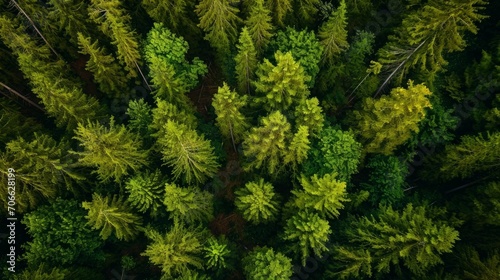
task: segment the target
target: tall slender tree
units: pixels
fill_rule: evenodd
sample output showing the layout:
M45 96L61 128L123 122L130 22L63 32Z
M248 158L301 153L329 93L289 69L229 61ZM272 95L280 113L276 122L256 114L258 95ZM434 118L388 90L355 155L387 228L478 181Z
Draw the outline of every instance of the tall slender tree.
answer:
M332 63L334 58L343 51L347 49L348 45L347 38L347 15L346 17L347 10L345 0L341 0L340 5L336 10L332 12L327 22L324 23L320 28L318 35L321 41L320 42L323 47L323 56L324 62L328 63Z
M293 7L292 4L292 0L268 0L267 3L268 9L273 13L271 14L275 16L274 17L275 24L283 27L286 16L291 12Z
M129 193L127 200L134 208L143 213L149 210L154 217L161 206L164 195L164 180L161 173L158 169L153 172L140 173L129 179L125 186L126 192Z
M292 164L292 169L297 170L298 165L302 163L308 156L308 152L310 148L309 134L309 130L307 126L302 126L301 124L296 132L293 137L287 149L286 155L284 157L284 164Z
M151 18L156 22L165 24L167 26L176 33L180 34L189 30L189 32L196 32L198 29L196 25L190 17L189 11L193 9L195 1L191 0L142 0L141 3L144 8Z
M238 50L238 54L234 57L236 64L236 72L238 84L238 88L241 93L246 94L250 94L251 90L251 82L254 78L254 74L257 66L257 54L251 38L247 28L244 26L240 34L239 42L237 46Z
M296 119L296 126L306 126L311 135L317 136L322 129L324 124L324 117L322 108L319 104L319 100L315 97L311 98L303 99L298 104L295 109L294 115Z
M271 22L270 10L264 5L264 0L254 0L250 9L249 15L245 22L245 25L248 29L249 34L253 41L256 50L258 55L261 55L267 46L273 34L272 33L274 28Z

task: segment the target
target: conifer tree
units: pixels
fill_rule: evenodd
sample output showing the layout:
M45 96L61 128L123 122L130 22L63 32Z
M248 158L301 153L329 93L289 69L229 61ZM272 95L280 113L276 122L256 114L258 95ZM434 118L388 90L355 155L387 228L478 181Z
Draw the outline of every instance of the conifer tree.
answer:
M472 202L472 212L467 208L471 220L474 220L475 223L481 225L491 225L500 226L500 182L491 182L483 186L478 187L475 193L474 198Z
M317 256L321 256L324 252L328 251L326 244L329 238L331 231L328 221L324 220L316 213L309 211L298 211L295 215L288 219L285 227L284 238L286 240L293 241L292 250L295 252L301 257L302 265L305 265L307 257L313 252Z
M318 8L320 5L320 0L295 0L294 3L295 8L293 8L293 10L298 12L298 16L304 23L304 24L308 25L312 23L316 20L316 16L318 12Z
M165 125L169 120L184 124L191 129L196 129L198 122L194 115L186 111L179 108L175 105L168 102L164 100L157 98L156 103L157 107L152 110L152 120L149 125L149 129L155 132L153 135L159 137L165 135Z
M106 240L112 233L120 240L130 241L134 239L141 229L141 217L131 212L130 209L129 204L117 196L110 197L108 196L102 197L101 195L94 193L91 202L83 202L82 207L88 211L88 215L86 217L88 220L88 224L92 226L93 229L100 230L100 235L103 240Z
M310 94L307 88L306 84L311 78L304 73L304 69L294 60L290 52L284 54L279 51L275 52L276 65L274 65L267 59L260 65L257 71L257 80L254 84L256 88L256 92L261 95L256 100L260 103L268 110L274 110L278 109L285 110L289 108L293 103L298 104L300 100L304 99Z
M408 90L400 87L392 90L389 96L384 96L377 100L369 97L364 100L362 110L353 112L358 123L358 132L367 142L365 148L367 153L381 153L386 155L390 155L398 145L402 144L411 137L412 132L419 132L418 124L425 116L425 108L432 107L428 98L431 94L428 88L422 84L416 85L410 80L408 84Z
M219 238L212 237L209 238L204 246L203 251L205 252L204 257L205 258L207 267L217 269L229 268L232 265L230 264L233 252L231 250L229 246L228 240L223 236Z
M39 132L42 131L42 125L33 118L23 115L20 110L21 109L18 105L11 101L6 99L0 99L0 131L2 131L2 134L0 134L0 149L4 150L6 144L11 141L21 137L26 140L31 140L31 139L35 132Z
M50 21L55 23L58 27L59 30L64 30L65 32L70 38L71 43L76 45L78 42L79 33L85 35L89 34L89 20L88 16L84 11L88 10L88 6L86 2L79 1L73 0L63 1L53 0L49 0L48 3L50 5L48 9L49 10L47 16ZM77 11L83 11L81 12L75 12Z
M320 28L318 35L321 41L320 42L323 47L323 59L328 63L332 63L334 58L348 47L346 25L347 27L347 15L346 17L347 10L345 0L342 0L339 7L334 11L333 10L327 22L324 23Z
M254 127L243 142L243 152L248 161L247 169L260 168L264 168L270 174L274 174L278 171L281 164L282 163L286 148L286 141L291 128L285 116L281 115L280 111L275 111L268 116L262 119L260 127Z
M79 155L79 163L84 166L97 167L96 173L103 182L113 178L118 183L123 176L129 174L130 170L136 171L143 166L147 164L147 152L141 149L141 142L138 137L129 131L122 125L115 125L113 117L111 118L109 128L99 123L95 123L89 122L85 125L80 123L75 131L76 136L73 138L79 141L83 151L73 153Z
M137 34L130 26L131 17L127 13L122 7L120 0L114 0L110 1L106 0L91 0L91 5L89 8L89 16L95 23L99 25L102 32L107 36L112 39L112 43L116 46L117 50L118 58L128 72L128 77L133 78L137 77L137 69L140 73L141 71L139 67L140 61L139 42L138 44Z
M288 147L286 155L284 157L284 164L292 164L294 170L297 170L297 165L302 163L307 158L310 147L310 142L308 138L309 136L309 130L307 126L300 125L297 131L294 135Z
M182 222L190 224L197 222L206 222L213 218L213 195L206 191L201 191L195 187L182 188L172 183L167 183L165 186L165 194L163 202L175 223Z
M153 241L147 247L146 251L140 254L149 258L150 262L155 265L159 265L163 273L163 277L171 279L175 276L188 274L196 268L200 270L203 266L203 260L199 257L202 253L203 247L203 239L201 233L193 229L187 228L180 224L175 223L173 227L166 234L162 234L154 230L149 229L145 231L146 236Z
M143 213L149 210L153 216L161 206L164 195L164 182L161 173L158 169L153 172L140 173L128 180L125 186L126 192L129 193L127 200L134 208Z
M99 85L99 89L103 92L115 97L119 97L122 92L127 86L127 80L125 75L122 70L120 65L115 62L115 59L112 55L108 54L104 48L99 47L99 43L97 40L92 43L91 38L82 36L82 33L78 33L78 42L80 49L80 53L88 55L90 57L86 65L86 69L91 72L92 72L96 81Z
M241 93L246 94L250 94L251 90L251 82L254 78L254 74L257 66L257 54L251 38L248 31L247 27L244 27L240 34L239 42L237 46L238 50L238 54L235 56L237 81L238 81L238 88Z
M430 268L442 262L440 255L451 251L455 242L458 238L459 233L453 227L457 222L452 220L448 221L444 216L445 210L428 206L414 207L409 203L402 211L393 210L392 207L381 207L378 216L364 217L357 220L346 230L349 240L360 250L366 250L370 251L372 265L380 272L385 273L389 272L391 265L403 265L417 275L421 276ZM344 261L348 255L343 254ZM354 269L351 273L359 273ZM359 262L355 258L353 262ZM365 268L365 272L370 271Z
M237 25L242 20L238 17L239 9L231 5L231 1L227 0L201 0L199 4L196 7L196 12L199 18L200 23L198 25L205 33L205 39L209 41L210 45L216 49L219 54L223 56L224 52L228 52L236 40L238 35L237 29Z
M145 46L144 48L145 58L149 65L150 69L149 77L150 76L155 90L154 93L157 98L163 99L177 106L182 109L187 110L191 108L190 102L188 97L184 95L197 86L199 77L208 72L207 66L197 57L193 58L191 62L187 60L188 44L182 37L178 37L161 24L155 23L153 28L148 32Z
M185 182L189 184L194 183L203 183L217 172L219 165L210 141L199 135L196 131L184 124L180 124L175 121L168 120L164 127L165 134L159 136L158 142L162 147L163 159L165 163L173 168L172 173L175 180L182 176Z
M22 273L16 274L13 276L13 280L44 280L48 279L57 280L62 280L67 279L68 271L54 267L50 269L46 267L46 264L40 264L36 270L32 270L28 269L23 270Z
M340 246L335 248L334 255L334 262L330 263L327 271L326 276L335 279L346 279L350 277L353 278L363 278L363 276L372 277L372 257L370 251L366 249L358 249L355 247L350 247Z
M346 190L346 183L338 181L335 173L332 174L327 174L320 178L315 174L309 179L304 176L301 177L300 182L303 190L293 190L292 193L296 196L295 204L300 210L314 209L324 217L332 218L340 216L339 209L344 208L344 203L349 201Z
M246 96L241 97L235 92L230 90L229 86L225 82L222 87L219 87L218 92L213 96L212 105L214 107L216 116L216 124L219 128L223 136L232 140L233 144L238 143L243 139L243 135L247 132L249 125L246 117L241 112L242 107L247 104L247 100Z
M445 152L439 157L440 169L440 177L444 179L461 178L465 178L470 176L477 172L498 170L498 166L500 166L500 132L496 132L494 133L488 133L487 137L483 137L482 135L474 136L467 135L462 137L460 143L456 145L451 145L447 146Z
M57 142L48 135L35 133L32 141L28 141L23 138L18 138L7 143L5 152L0 154L0 177L7 185L9 174L9 168L14 169L15 179L15 188L16 210L20 213L26 212L27 210L32 209L45 199L52 199L61 194L64 189L60 186L64 186L69 190L74 191L75 182L83 180L85 178L74 171L75 165L68 157L67 149L69 148L66 142ZM0 189L1 199L7 205L10 190L6 187Z
M500 252L496 249L489 252L486 256L482 258L476 249L468 246L461 249L458 253L460 269L462 279L475 279L479 280L498 279L499 275L500 267Z
M256 248L243 258L243 270L247 279L258 279L281 280L291 279L293 272L291 259L279 252L275 252L272 248L262 247L260 248Z
M323 127L324 121L324 116L322 112L322 108L319 104L319 100L315 97L301 100L295 109L294 115L296 118L296 126L304 126L308 127L308 129L311 135L317 136Z
M292 0L268 0L267 3L268 8L271 12L274 17L275 24L283 27L284 25L284 21L288 13L292 12Z
M272 185L261 178L259 181L254 181L246 183L244 187L235 191L235 204L239 211L243 212L243 218L248 221L254 224L269 222L275 220L278 212L278 206L277 196Z
M193 5L195 1L191 0L142 0L141 3L144 8L151 18L156 22L165 24L167 26L176 33L180 34L187 31L192 32L198 31L196 25L189 16L188 12L193 9Z
M256 50L259 55L263 52L270 40L272 36L272 32L274 28L271 22L272 19L270 15L270 11L264 5L264 0L254 0L250 9L249 15L245 22L245 26L247 27L249 34L253 41Z
M145 137L151 134L151 128L153 120L152 110L151 106L147 103L142 98L138 100L131 100L128 105L126 113L130 117L127 127L132 131L144 136Z

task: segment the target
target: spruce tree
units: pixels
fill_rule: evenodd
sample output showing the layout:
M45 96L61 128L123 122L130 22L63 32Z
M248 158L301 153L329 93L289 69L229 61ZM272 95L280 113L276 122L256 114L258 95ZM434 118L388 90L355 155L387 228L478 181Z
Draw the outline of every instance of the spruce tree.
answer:
M244 187L235 191L235 204L238 210L242 212L244 219L254 224L269 222L275 220L278 213L279 207L276 194L272 185L261 178L259 181L254 181L246 183Z
M206 191L201 191L195 187L189 187L185 188L179 187L173 183L167 183L165 186L165 193L163 202L175 223L184 222L188 224L192 224L196 222L207 222L213 218L213 195Z
M260 96L256 100L264 106L269 111L278 109L281 110L286 110L293 104L298 104L300 100L304 99L310 94L306 84L311 78L305 74L303 69L298 62L296 62L290 52L284 54L279 51L275 52L276 65L274 65L267 59L260 65L257 71L257 79L254 84L256 91Z
M187 184L196 183L203 183L217 172L219 165L210 141L201 136L194 130L183 124L178 123L175 121L168 120L164 127L165 134L159 136L158 142L162 148L163 159L166 164L172 167L172 173L175 179L179 179L182 174L182 178Z
M96 122L96 123L89 122L85 125L80 123L75 131L76 136L73 138L79 141L83 151L73 153L79 155L79 163L84 166L93 167L97 167L96 173L102 181L107 181L113 179L118 183L123 176L129 175L130 170L136 171L147 164L147 152L141 149L142 144L138 137L129 131L122 125L116 125L112 117L108 127Z
M304 25L310 25L310 24L315 22L318 11L318 7L320 6L321 1L319 0L295 0L294 2L294 6L296 6L292 9L298 14L298 16L302 21Z
M211 236L213 237L208 238L206 243L204 246L203 251L205 252L204 257L206 261L207 268L219 269L228 268L232 265L230 264L232 256L234 253L231 249L228 242L229 242L223 235L219 238Z
M203 237L201 233L195 230L176 223L166 234L162 234L152 229L145 230L146 236L152 241L141 255L148 257L151 263L155 265L159 265L165 278L172 279L176 276L183 275L190 273L195 269L203 269L203 261L200 256L203 250Z
M296 132L293 137L287 149L286 155L284 157L284 163L289 164L291 163L294 170L296 170L298 165L302 163L307 158L310 147L309 134L309 130L307 126L302 126L301 124Z
M320 42L323 47L323 59L328 63L332 63L334 58L343 51L347 49L348 45L347 38L347 19L346 15L347 11L345 0L342 0L339 7L334 11L333 10L327 22L324 23L320 28L318 35L321 41Z
M184 124L189 128L193 129L197 127L198 122L195 116L189 112L179 108L175 105L164 100L157 98L156 101L156 108L152 109L152 120L148 127L150 130L154 131L153 136L160 137L165 134L165 125L169 120Z
M48 279L57 280L62 280L67 279L68 271L60 268L53 267L49 269L46 264L40 264L36 270L26 269L21 272L23 273L15 274L12 279L15 280L44 280Z
M386 155L390 155L398 145L402 144L411 137L412 133L419 131L418 123L425 117L425 108L432 107L428 97L432 94L426 86L422 84L414 85L411 79L408 84L408 90L400 87L392 90L389 96L383 96L378 100L368 97L363 102L363 107L361 111L354 111L354 115L357 122L358 130L358 134L364 138L367 143L365 147L366 152L371 153L381 153Z
M334 218L340 215L339 209L344 208L344 203L349 201L346 190L346 183L337 180L335 173L331 174L327 174L319 178L316 174L309 178L302 176L300 180L300 183L303 189L299 190L293 190L292 192L295 196L295 205L302 210L316 210L323 217Z
M251 82L254 78L254 74L257 66L257 54L251 38L249 34L248 29L244 26L240 34L239 42L237 46L238 50L238 54L234 57L236 64L236 73L238 84L238 88L241 93L246 94L250 94L251 90Z
M189 31L190 32L197 32L197 26L190 17L189 12L193 7L195 1L191 0L142 0L141 4L152 19L156 22L165 24L170 29L179 34Z
M312 98L302 99L299 103L295 109L294 115L296 119L296 126L307 126L311 135L317 136L323 127L325 117L323 116L322 108L319 104L319 100L315 97Z
M75 12L78 11L85 11L89 8L86 2L74 0L61 1L55 0L49 0L48 2L49 6L47 15L51 22L53 22L57 25L59 30L64 30L66 35L68 35L72 44L78 44L79 33L87 36L90 32L89 27L90 26L88 15L84 12Z
M153 172L140 173L131 178L126 182L125 189L128 194L127 201L137 210L143 213L149 210L153 216L157 214L155 213L160 209L164 195L164 181L161 173L158 169Z
M86 217L88 220L88 224L91 225L93 229L100 230L100 235L103 240L108 239L111 234L120 240L129 241L134 239L138 234L141 229L141 217L131 212L130 211L130 205L121 198L117 196L112 197L108 196L102 197L101 195L94 193L91 202L83 202L82 207L88 211L88 215Z
M142 99L136 100L131 100L128 105L126 113L130 117L127 127L132 131L137 133L145 138L151 134L152 130L150 126L153 122L152 107Z
M268 8L271 12L274 17L275 24L283 27L284 25L284 21L288 13L292 12L292 0L268 0L267 3Z
M288 219L285 227L284 238L286 240L292 241L291 249L298 255L300 256L303 265L305 266L307 257L309 257L313 251L316 256L321 257L323 253L329 250L326 246L331 230L327 220L322 219L318 214L311 211L298 211L295 215Z
M251 6L249 15L245 22L245 26L247 27L249 34L253 41L256 50L259 55L263 53L273 34L272 33L274 28L271 22L272 19L270 15L270 11L264 5L264 0L254 0L252 6Z
M279 252L275 252L273 248L263 247L258 247L250 252L248 255L243 258L243 270L247 279L253 279L284 280L291 279L293 273L292 266L292 260Z
M276 111L261 120L262 125L259 127L253 127L243 143L243 152L248 162L246 169L263 168L270 174L275 174L280 169L286 149L286 141L289 137L291 127L286 118L280 111Z
M222 87L219 87L218 92L213 96L212 105L214 107L216 116L216 124L219 128L223 136L233 141L233 144L238 143L243 139L243 135L247 132L249 125L247 118L241 113L241 109L247 104L247 100L246 96L240 96L235 92L230 90L229 86L225 82Z

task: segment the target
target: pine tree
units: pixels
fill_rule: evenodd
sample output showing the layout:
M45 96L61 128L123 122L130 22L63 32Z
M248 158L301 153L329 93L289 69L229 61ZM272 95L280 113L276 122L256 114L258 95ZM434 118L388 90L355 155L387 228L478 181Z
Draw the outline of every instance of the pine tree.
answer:
M237 25L241 20L238 16L239 10L235 7L231 5L231 1L227 0L201 0L199 4L196 7L196 12L199 18L200 23L198 25L205 33L205 39L209 42L211 46L215 48L220 55L230 50L230 48L236 40L238 35L237 29Z
M347 15L346 17L347 10L345 0L342 0L339 7L334 11L332 11L331 15L328 20L320 28L318 35L321 41L320 42L323 47L323 59L328 63L332 63L335 57L343 51L348 48L347 35Z
M459 263L462 280L463 279L486 280L499 278L500 264L500 253L498 249L488 252L487 256L482 258L478 252L472 247L467 246L461 249L458 253Z
M2 134L0 134L0 149L4 150L6 144L12 140L14 140L20 137L26 140L30 140L36 131L37 132L42 131L42 125L33 118L23 115L20 111L21 107L7 99L0 99L0 131L2 131Z
M91 5L89 9L89 16L95 23L99 25L102 32L107 36L112 39L112 43L116 46L117 50L118 58L128 72L128 77L133 78L137 77L137 71L135 70L141 71L139 67L140 59L139 45L136 32L132 30L130 24L131 18L122 7L120 0L114 0L110 1L106 0L91 0Z
M194 183L203 183L217 172L219 165L212 146L209 140L205 140L204 136L200 136L196 131L183 124L178 123L175 121L168 120L164 127L165 133L164 135L159 136L158 142L162 147L163 159L165 163L173 168L172 172L174 179L178 179L182 175L184 180L189 184Z
M115 97L119 97L122 93L123 90L127 88L127 80L122 70L120 65L115 62L115 59L112 55L108 54L104 48L100 48L97 40L92 43L91 38L82 36L82 33L78 33L78 42L80 49L80 53L87 55L90 57L86 65L86 69L91 72L92 72L96 81L99 85L99 89L103 92Z
M305 267L307 257L311 255L311 250L317 256L321 257L324 252L328 251L326 244L329 238L331 231L328 221L323 219L316 213L305 211L298 211L295 215L288 219L285 228L284 239L294 242L291 248L295 252L301 257L302 263Z
M300 182L303 190L293 190L292 192L295 196L295 205L302 210L313 209L319 212L322 217L334 218L340 215L339 209L344 208L344 203L349 201L346 190L346 183L336 180L336 174L332 174L327 174L319 178L316 174L309 178L309 179L304 176L301 177Z
M188 13L193 7L192 7L195 1L189 0L142 0L141 4L152 19L156 22L165 24L167 26L176 33L180 34L188 30L191 32L196 32L197 30L196 24L193 22Z
M291 163L294 170L296 170L298 165L302 163L307 158L310 147L310 142L308 138L309 136L309 130L307 126L300 125L297 131L294 135L288 147L288 151L284 157L284 163L289 164Z
M292 12L292 0L268 0L267 3L268 8L274 16L274 18L275 24L283 27L284 25L284 21L288 13Z
M222 87L219 87L218 92L213 96L212 105L214 107L216 116L216 124L219 128L223 136L233 141L233 144L238 143L243 139L243 135L247 132L249 125L246 117L241 112L242 107L247 104L247 100L246 96L241 97L235 92L231 90L225 82Z
M167 183L165 186L165 194L163 202L174 221L174 223L183 222L190 224L197 222L207 222L213 218L213 195L206 191L201 191L195 187L182 188L172 183Z
M491 225L500 226L500 182L491 182L483 186L478 187L474 194L472 203L471 207L467 209L469 213L470 217L469 219L474 221L475 224L484 225ZM468 210L472 208L472 211Z
M49 271L45 264L40 264L36 270L31 270L25 269L19 274L15 274L13 280L45 280L49 279L58 280L62 280L67 279L66 276L68 274L67 270L60 269L53 266Z
M259 181L254 181L246 183L244 187L235 191L235 204L238 210L242 212L244 219L254 224L269 222L275 220L277 216L279 207L276 194L272 185L264 181L264 179L260 179Z
M128 174L130 170L136 171L143 166L147 164L147 152L141 149L141 142L138 137L129 131L122 125L115 125L113 117L111 118L109 128L99 123L95 123L89 122L85 125L80 123L75 131L76 136L73 138L79 141L83 151L73 153L79 155L79 163L84 166L97 167L96 173L103 182L113 178L118 183L122 177Z
M257 74L258 79L254 83L256 88L256 92L262 96L255 99L260 103L268 110L273 110L277 109L286 110L293 104L299 103L299 101L306 98L309 94L306 84L311 78L304 73L304 69L293 58L290 52L284 54L279 51L275 53L275 57L277 64L273 65L269 60L265 59L258 69Z
M149 65L150 69L149 77L151 77L154 89L154 93L157 98L163 99L187 111L191 107L189 99L184 95L197 86L199 77L208 72L207 66L197 57L193 58L190 62L186 58L189 47L187 42L181 37L176 36L161 24L155 23L153 28L148 32L145 46L144 48L145 58Z
M151 129L150 125L152 126L153 119L152 110L151 106L147 103L142 98L138 100L131 100L128 105L126 113L130 118L127 126L131 131L135 132L144 137L148 137L151 133Z
M136 210L143 213L149 210L152 215L156 215L157 210L161 207L164 194L164 181L161 173L158 169L153 172L140 173L128 180L125 186L126 192L129 193L127 200Z
M160 137L165 134L165 125L169 120L184 124L191 129L196 129L198 122L195 116L189 112L186 111L179 108L175 105L168 102L164 100L157 98L156 103L157 107L152 110L152 120L149 125L149 129L156 132L152 136Z
M262 54L270 40L272 36L272 33L274 28L271 22L272 19L270 15L270 11L264 5L264 0L254 0L252 5L250 11L249 15L245 22L245 26L247 27L249 34L253 41L257 54Z
M239 42L237 46L238 50L238 54L235 56L237 81L238 81L238 88L240 92L246 94L250 94L251 90L251 82L254 78L254 74L257 66L257 54L251 38L249 34L248 29L244 26L240 34Z
M79 33L85 35L89 34L89 19L86 13L82 12L75 12L78 11L85 11L89 8L87 4L88 3L74 0L62 1L53 0L49 0L48 3L50 5L48 9L49 11L47 15L48 19L53 22L57 25L59 30L64 30L66 34L70 37L70 42L76 45L78 42Z
M125 202L117 196L110 197L108 196L103 197L98 194L94 193L91 202L83 202L82 207L88 211L88 215L86 217L88 220L88 224L92 226L93 229L100 230L100 235L103 240L107 240L112 233L120 240L129 241L134 239L141 229L141 217L131 212L130 211L129 204Z
M283 159L286 147L286 140L291 128L285 116L281 115L280 111L275 111L268 116L262 119L260 127L254 127L243 142L243 152L248 162L246 169L259 168L263 168L270 174L274 174L278 171Z
M388 273L391 264L397 265L401 263L413 273L421 276L430 268L442 262L440 255L444 253L450 252L459 234L453 227L456 222L452 220L448 221L444 216L445 210L428 206L414 207L409 203L402 211L393 210L392 207L381 207L376 217L364 217L353 222L346 232L351 243L356 244L356 248L370 250L372 263L378 272Z
M390 155L398 145L402 144L411 137L412 132L419 132L418 124L425 116L425 108L432 107L428 98L431 94L428 88L422 84L416 85L410 80L408 84L408 90L400 87L392 90L389 96L384 96L377 100L370 98L366 98L363 103L363 109L360 111L354 111L354 115L358 123L358 133L368 142L365 147L367 153L381 153L386 155Z
M204 257L206 261L207 268L220 269L227 268L232 265L229 263L233 253L229 246L228 240L223 236L219 238L212 237L209 238L204 246L203 251L205 252Z
M358 278L358 279L364 276L372 277L372 257L370 251L365 249L358 249L351 247L340 246L335 248L334 257L335 261L330 264L326 273L327 277L331 277L333 279L346 279L350 277Z
M440 178L444 179L465 178L470 176L477 172L485 172L498 170L500 158L500 132L488 133L486 138L481 135L475 136L471 136L467 135L462 137L460 143L456 145L451 145L447 146L445 152L439 158L440 165L439 170Z
M324 121L324 116L322 112L322 108L319 104L319 100L315 97L307 99L301 100L295 109L294 115L296 119L296 126L307 126L309 131L313 136L317 136L323 127Z
M298 15L298 16L303 22L303 24L308 25L315 22L318 11L318 7L320 6L321 1L319 0L295 0L294 3L295 8L292 10L297 11Z
M60 186L65 186L67 190L74 191L75 182L83 180L84 177L75 172L75 164L68 156L68 143L64 142L57 142L48 135L35 133L32 141L27 141L23 138L18 138L7 143L5 152L0 155L0 177L7 185L9 174L9 168L14 169L15 179L15 189L16 211L22 213L37 206L42 201L46 199L52 199L62 194L65 189ZM6 187L0 189L0 200L7 205L10 190Z
M243 257L243 269L246 279L258 279L281 280L291 279L293 273L292 266L292 260L280 252L276 252L272 249L274 248L263 247L252 250L247 256Z
M203 267L203 260L198 256L202 254L203 246L203 239L201 235L198 231L188 228L176 223L167 233L163 235L156 231L151 229L146 230L146 236L153 241L148 245L146 251L140 255L148 257L151 263L160 266L163 273L163 277L171 279L177 275L185 275L195 268L200 269Z

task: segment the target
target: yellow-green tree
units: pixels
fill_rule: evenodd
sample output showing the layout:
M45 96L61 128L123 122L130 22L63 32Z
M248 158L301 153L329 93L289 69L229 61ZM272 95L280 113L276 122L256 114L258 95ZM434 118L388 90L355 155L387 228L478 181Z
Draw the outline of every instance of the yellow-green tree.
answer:
M309 133L309 127L300 125L293 137L287 149L287 151L284 157L284 164L292 164L292 167L295 171L300 163L301 164L308 156L308 152L310 148Z
M324 23L320 28L318 35L321 41L320 42L323 47L323 57L327 62L331 63L335 57L337 55L343 51L348 48L346 25L347 27L347 19L346 15L347 11L345 0L342 0L339 7L334 11L333 10L327 22Z
M251 81L254 79L254 76L257 65L257 54L251 38L249 34L248 29L244 26L240 34L239 42L237 46L238 50L238 54L235 56L236 68L236 73L238 84L238 88L241 93L246 94L250 94Z
M219 87L218 92L213 96L212 106L214 107L216 116L216 124L219 128L223 136L232 140L233 144L238 143L243 139L243 135L247 132L249 125L246 117L241 112L242 107L246 105L247 101L246 96L240 96L235 92L230 90L229 86L225 82L222 87Z
M362 110L353 112L357 122L358 134L365 139L366 144L365 148L367 153L381 153L387 155L391 154L398 145L402 144L411 137L412 133L419 131L418 123L425 117L425 109L432 106L428 98L431 94L428 88L422 84L414 85L412 81L409 81L407 89L399 87L392 90L389 96L383 96L379 99L367 98L363 100L363 106Z
M165 194L163 202L175 223L182 222L189 224L197 222L206 222L213 218L213 195L205 191L201 191L195 187L186 187L188 188L178 187L176 184L170 183L165 184Z
M299 104L296 106L294 114L296 118L296 126L306 126L311 135L317 136L322 129L324 124L324 116L322 110L322 108L319 104L319 100L315 97L311 98L305 99L300 100Z
M245 25L248 29L249 34L253 41L256 50L258 54L262 54L262 53L269 42L274 28L271 22L270 10L266 8L263 0L254 0L250 9L249 15L245 22Z
M272 221L276 219L278 211L278 206L277 195L274 191L273 186L269 183L264 181L264 179L260 179L259 181L248 182L244 187L235 191L235 204L239 211L241 211L245 220L255 224Z

